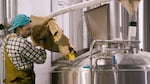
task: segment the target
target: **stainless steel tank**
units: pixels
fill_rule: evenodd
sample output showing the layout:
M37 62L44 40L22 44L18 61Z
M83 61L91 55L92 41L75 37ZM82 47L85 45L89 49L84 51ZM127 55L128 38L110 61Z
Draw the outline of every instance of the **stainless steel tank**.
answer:
M80 67L70 66L58 67L54 70L56 71L52 71L52 84L150 84L150 66L146 64L145 65L129 64L105 64L103 65L98 65L93 68L92 67L92 71L91 71L91 67L87 65L81 66Z
M124 47L126 43L126 42L130 44L128 41L114 41L104 40L106 41L99 41L102 42L105 44L114 42L112 43L116 45L114 46L110 46L110 44L106 47L107 46L99 47L95 47L92 49L92 53L91 54L91 50L86 52L85 52L79 56L73 61L72 62L68 61L60 60L52 64L55 64L54 68L51 74L52 74L52 84L150 84L150 79L149 81L150 74L150 70L149 66L150 62L150 58L147 54L147 56L140 56L142 55L137 53L133 54L128 52L133 51L130 48L126 47ZM120 43L122 42L123 43L121 47L120 44ZM113 57L115 57L115 61L114 63ZM119 45L117 45L114 43L119 43ZM132 46L133 50L134 48L136 46ZM122 52L126 51L126 53L124 53ZM90 57L92 57L92 59L91 61ZM123 48L127 48L128 49L123 49Z
M102 66L98 66L94 72L95 78L94 83L92 84L150 84L150 81L149 76L150 78L149 67L146 65L106 65Z
M91 84L91 73L90 66L88 66L89 64L89 60L88 58L89 52L86 52L86 54L85 52L83 56L82 54L80 58L80 56L77 58L72 62L67 61L63 60L58 60L54 62L53 63L54 67L53 65L54 68L51 74L52 78L51 76L51 84ZM84 63L81 62L85 61L84 62Z
M88 68L72 67L64 67L62 68L57 71L57 70L52 72L52 84L91 84L90 80L91 78L90 73L90 69Z
M141 54L137 52L136 51L134 48L139 48L135 46L139 43L135 41L135 42L132 43L133 42L129 41L127 42L128 43L127 45L126 44L126 42L126 41L116 41L112 42L110 41L105 41L109 43L110 42L112 45L112 43L116 43L115 45L119 43L119 44L122 43L124 44L120 44L123 45L116 48L120 51L114 54L113 54L112 58L109 59L113 59L112 60L103 64L100 62L104 60L107 61L109 60L107 59L97 59L96 64L96 66L93 71L94 75L94 79L93 84L150 84L149 78L150 74L149 72L150 70L149 66L150 62L150 53L148 54ZM116 50L115 49L111 47L110 50L111 51ZM122 50L124 51L125 49L125 52L127 48L127 52L125 53L122 52ZM122 46L128 46L129 47L122 47ZM113 57L114 58L115 56L115 61L114 61ZM109 53L108 51L106 52ZM110 49L106 49L108 50ZM109 52L111 53L113 52ZM136 52L133 52L134 51Z

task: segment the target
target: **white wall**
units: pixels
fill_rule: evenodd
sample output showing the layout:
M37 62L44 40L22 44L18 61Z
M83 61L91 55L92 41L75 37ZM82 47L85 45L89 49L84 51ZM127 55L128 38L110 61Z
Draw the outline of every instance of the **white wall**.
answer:
M51 1L49 0L42 0L44 1L38 0L18 0L18 14L23 13L29 16L32 15L42 16L46 16L50 15L51 12L63 7L68 6L67 4L58 5L59 1L64 1L62 0L52 0L52 7L51 5ZM66 14L60 15L56 17L55 17L57 21L58 25L59 23L60 29L61 27L64 31L65 35L69 37L69 23L68 25L69 21L69 16L67 12ZM67 0L63 0L67 3L69 1Z
M23 13L29 15L33 15L46 16L50 14L50 0L41 0L43 1L39 0L18 0L18 13Z

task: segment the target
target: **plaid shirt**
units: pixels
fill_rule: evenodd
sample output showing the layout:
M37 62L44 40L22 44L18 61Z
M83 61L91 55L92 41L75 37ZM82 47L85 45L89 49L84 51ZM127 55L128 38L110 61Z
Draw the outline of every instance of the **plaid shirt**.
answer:
M46 53L44 49L42 48L36 49L38 48L32 47L32 46L30 42L28 42L26 38L21 38L23 37L18 36L15 34L12 34L8 35L6 39L7 39L3 45L2 44L1 51L1 55L5 56L4 55L4 47L6 42L6 50L10 59L15 66L18 70L30 69L33 68L33 63L36 63L41 64L45 62L46 58Z

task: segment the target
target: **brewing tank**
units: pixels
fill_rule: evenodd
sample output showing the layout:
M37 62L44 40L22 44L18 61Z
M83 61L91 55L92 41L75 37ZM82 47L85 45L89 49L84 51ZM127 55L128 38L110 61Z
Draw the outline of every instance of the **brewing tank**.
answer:
M88 57L83 59L82 61L83 65L81 64L78 65L74 64L69 65L65 66L67 65L59 65L51 72L52 80L52 84L150 84L150 70L149 63L146 63L143 59L142 61L140 59L136 60L133 59L135 58L134 55L132 59L132 57L129 57L130 60L128 60L128 57L127 57L120 60L124 60L124 65L123 63L117 64L111 64L111 58L103 59L99 59L99 65L93 65L93 68L87 64L88 62L89 64L91 63L87 60L89 59ZM140 61L139 60L142 62L136 62L136 61ZM131 54L130 56L132 56ZM125 61L126 59L126 63ZM87 63L85 63L86 61ZM142 64L139 64L140 63Z
M51 73L52 79L52 84L150 84L150 65L149 67L150 61L150 53L146 52L147 53L141 52L133 53L134 49L136 46L135 44L139 42L128 41L121 41L103 40L101 41L97 40L102 44L96 44L96 47L93 47L91 51L91 49L84 52L78 56L76 58L74 61L60 60L53 62L54 67L55 67ZM97 45L100 45L100 47L97 47ZM105 43L105 47L104 45ZM107 47L106 45L107 43ZM91 58L92 56L92 60Z
M94 77L95 75L94 80L95 78L94 83L95 84L150 84L150 79L149 81L150 73L150 65L149 67L150 62L147 60L150 60L150 53L146 55L145 53L144 55L139 52L140 53L135 54L119 53L115 54L116 59L116 61L117 59L116 64L112 64L100 65L96 66L94 72Z

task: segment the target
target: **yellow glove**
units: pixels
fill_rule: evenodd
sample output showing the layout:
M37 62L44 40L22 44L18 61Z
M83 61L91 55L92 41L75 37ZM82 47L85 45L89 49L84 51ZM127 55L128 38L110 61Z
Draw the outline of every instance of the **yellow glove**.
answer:
M68 59L71 61L73 61L75 58L75 54L73 53L69 53L68 55Z

